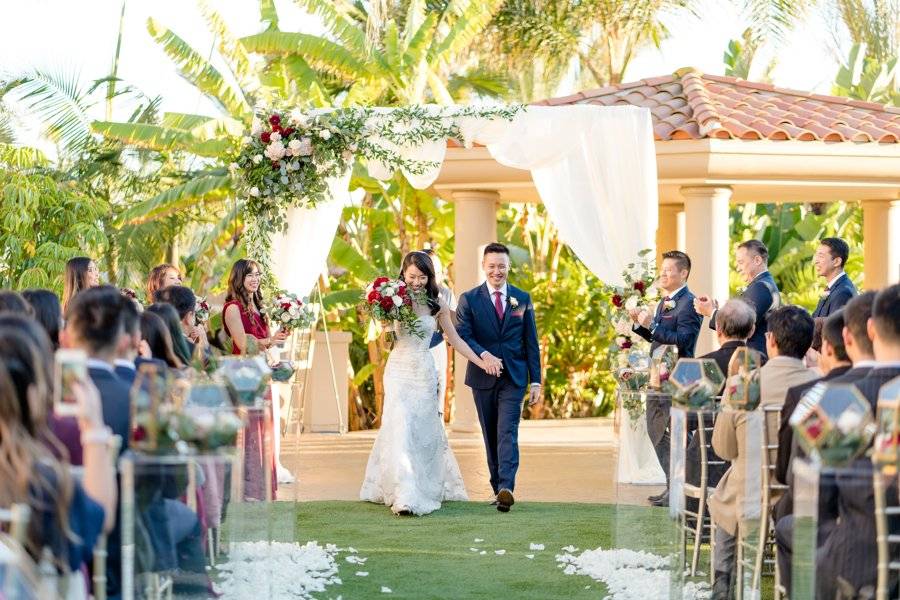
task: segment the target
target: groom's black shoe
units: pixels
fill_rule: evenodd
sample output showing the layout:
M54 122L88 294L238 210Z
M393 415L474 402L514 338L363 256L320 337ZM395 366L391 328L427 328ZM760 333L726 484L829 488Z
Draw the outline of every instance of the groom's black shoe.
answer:
M664 489L660 494L656 495L652 495L647 498L648 502L652 503L657 502L658 502L668 495L668 489Z
M497 510L501 512L509 512L510 508L515 502L512 492L508 489L503 488L497 493Z
M660 498L654 501L650 501L652 506L663 507L669 507L669 494L667 490L666 493Z

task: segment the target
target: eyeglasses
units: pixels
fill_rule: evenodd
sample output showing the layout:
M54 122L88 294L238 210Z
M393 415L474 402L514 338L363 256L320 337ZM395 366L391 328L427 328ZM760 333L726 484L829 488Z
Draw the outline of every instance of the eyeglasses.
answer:
M261 273L259 272L251 272L246 275L246 277L253 278L259 278L261 277Z

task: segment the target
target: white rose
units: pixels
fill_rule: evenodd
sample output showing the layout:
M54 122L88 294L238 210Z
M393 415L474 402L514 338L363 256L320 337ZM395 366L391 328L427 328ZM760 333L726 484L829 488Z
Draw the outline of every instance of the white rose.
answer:
M638 306L639 300L637 296L630 296L626 302L624 308L629 311L637 308Z
M295 152L299 150L302 146L302 142L298 139L294 139L289 142L288 146L291 150Z
M840 416L837 422L837 427L842 433L847 434L856 430L859 426L862 420L862 415L854 410L845 410Z
M299 142L299 146L295 153L296 156L308 156L312 154L312 142L310 138L305 137L298 140L294 140Z
M253 157L252 161L253 159L254 164L260 164L263 159L263 156L259 154L258 154L254 156Z
M246 136L242 138L242 143L245 145L252 143L253 138L250 137L250 136Z
M238 163L234 162L231 162L229 166L230 168L235 170L241 167L240 166Z
M329 140L332 136L331 131L327 129L321 129L319 132L319 136L324 140Z
M307 125L308 121L307 117L301 110L297 109L293 109L290 113L290 120L295 124L300 127Z
M621 335L626 335L630 334L631 330L631 322L625 319L622 319L615 321L614 326L615 332Z
M260 193L260 191L258 187L254 186L255 187L251 187L249 191L250 195L255 197L259 197Z
M286 147L285 150L285 156L289 157L294 155L294 151L289 147Z
M270 135L270 141L273 142L280 141L281 139L281 134L277 132L272 132Z
M275 161L279 160L284 157L285 151L285 147L279 141L274 141L266 147L265 152L265 156L271 160Z
M393 303L394 301L395 306L399 307L403 305L403 298L398 295L392 297Z
M291 318L290 314L286 312L282 314L281 319L282 322L288 322L292 319Z
M257 136L262 133L263 129L262 123L258 117L254 117L252 122L251 129L251 133L253 136Z
M615 341L617 345L621 347L626 341L626 338L622 336L618 336Z
M194 415L194 420L197 426L203 430L207 431L213 427L215 423L215 419L214 415L208 412L204 411L198 413Z
M388 285L388 286L384 287L382 291L382 295L387 296L391 296L394 294L395 290L392 286Z

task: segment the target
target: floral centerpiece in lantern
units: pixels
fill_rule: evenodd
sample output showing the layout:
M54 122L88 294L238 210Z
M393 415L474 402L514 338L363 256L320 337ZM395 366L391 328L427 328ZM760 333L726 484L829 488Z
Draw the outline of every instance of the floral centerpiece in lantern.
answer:
M392 325L396 323L404 328L407 333L422 338L424 334L414 309L414 302L424 303L424 296L422 292L413 292L402 280L393 280L383 276L376 279L366 287L363 308L370 314L372 318L382 323Z
M211 308L206 298L204 297L197 297L196 300L194 313L195 315L195 322L196 326L205 326L209 322Z
M661 345L654 350L651 357L650 366L650 376L649 387L655 390L661 390L667 392L671 391L671 386L669 380L672 372L678 361L678 350L676 345Z
M874 442L872 458L874 463L880 465L882 469L891 474L896 474L900 461L900 376L882 386L879 392L877 408L877 416L878 430Z
M747 347L738 347L731 358L723 396L723 404L734 410L752 411L758 407L761 400L760 387L760 371L763 361L762 355L758 352Z
M874 436L876 428L868 402L854 385L844 384L828 384L820 383L815 386L804 396L790 420L800 444L809 455L816 457L826 466L845 466L865 452Z
M681 358L677 363L671 375L669 380L673 387L672 405L688 410L714 410L717 406L717 396L722 387L725 378L716 362L712 359Z

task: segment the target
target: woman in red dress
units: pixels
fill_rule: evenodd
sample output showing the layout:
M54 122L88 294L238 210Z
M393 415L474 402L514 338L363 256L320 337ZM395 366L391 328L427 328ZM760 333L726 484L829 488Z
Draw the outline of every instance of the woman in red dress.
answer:
M261 271L257 262L242 258L234 264L230 274L223 319L225 332L232 339L232 354L237 355L245 353L252 338L258 349L262 351L286 339L288 333L282 330L271 336L266 317L262 312L263 300L260 288ZM266 476L271 480L271 499L274 499L276 485L275 458L273 452L273 427L271 412L267 413L252 408L245 438L244 476L245 498L263 500L269 499L266 489Z

